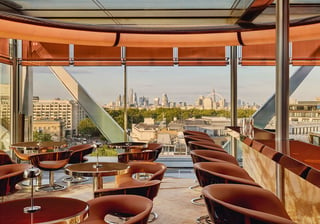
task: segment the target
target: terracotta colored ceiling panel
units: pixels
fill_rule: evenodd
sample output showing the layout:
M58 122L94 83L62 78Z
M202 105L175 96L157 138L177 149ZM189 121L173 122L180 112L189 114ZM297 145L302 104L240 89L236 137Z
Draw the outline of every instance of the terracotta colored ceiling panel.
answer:
M121 48L119 47L111 47L93 46L75 45L74 48L74 65L89 66L108 66L106 65L112 66L121 65Z
M53 65L68 65L69 63L69 45L67 44L48 43L44 42L23 41L22 62L23 65L30 65L37 66L44 65L42 66Z
M134 65L138 66L145 65L151 65L168 66L172 66L173 64L173 49L171 48L149 48L141 47L137 48L133 47L129 47L127 48L126 49L126 64L129 65Z
M125 33L121 33L119 42L118 46L139 47L205 47L212 46L210 47L221 46L232 46L239 45L237 35L234 31L229 33L213 33L191 34L145 34Z
M9 45L9 41L8 39L0 38L0 62L3 63L10 64L10 58Z
M178 64L181 66L195 66L216 65L216 66L223 65L221 66L227 65L227 59L225 55L225 47L201 47L195 48L189 47L191 48L178 48Z
M12 21L3 19L0 19L0 37L5 38L9 38L42 42L56 43L67 44L92 45L103 46L113 46L115 42L116 38L116 32L101 32L68 28L61 28L52 26L38 25L32 23Z
M320 40L315 40L311 41L301 41L293 42L292 45L292 64L295 65L299 66L310 65L320 65Z
M276 65L276 58L275 54L276 50L274 44L266 44L262 45L256 45L242 46L242 56L240 60L240 62L243 66L247 66L251 65L252 66L264 66L268 65L272 66Z

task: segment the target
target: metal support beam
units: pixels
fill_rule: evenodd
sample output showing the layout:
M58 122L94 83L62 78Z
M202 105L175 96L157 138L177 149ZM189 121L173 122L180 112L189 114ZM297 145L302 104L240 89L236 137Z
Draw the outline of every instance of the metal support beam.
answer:
M111 142L119 142L123 140L124 131L103 108L98 105L85 90L63 67L59 67L51 66L50 69L55 75L62 83L70 93L78 102L84 109L87 113L89 117L104 136Z
M263 105L262 105L260 109L254 113L253 118L255 123L255 127L259 128L264 129L266 126L275 115L275 94L273 94L267 102ZM299 86L310 73L314 67L315 66L302 66L290 77L289 84L289 95L293 94L293 93Z
M288 110L289 104L289 0L277 0L276 5L276 60L276 127L276 150L285 154L289 154L289 147L288 143L289 133L289 127ZM285 202L284 175L284 169L279 165L277 165L276 188L276 192L281 201Z
M230 49L230 78L231 84L230 82L231 94L231 101L230 99L231 105L231 126L237 126L238 122L237 117L238 119L237 110L237 46L231 46ZM232 137L231 142L231 154L236 157L237 157L237 143L236 139Z
M124 91L123 95L124 99L124 141L127 141L128 139L127 133L128 127L128 121L127 108L128 104L127 99L127 72L126 59L125 61L126 55L126 49L125 47L121 47L121 56L122 60L123 74L124 87L123 91Z
M19 131L19 105L20 99L19 94L20 86L19 84L20 70L18 58L18 47L17 40L11 39L10 42L10 56L12 60L12 71L10 75L10 95L11 109L10 107L11 115L10 113L11 119L11 125L10 140L11 144L15 143L20 141L22 137L20 132Z

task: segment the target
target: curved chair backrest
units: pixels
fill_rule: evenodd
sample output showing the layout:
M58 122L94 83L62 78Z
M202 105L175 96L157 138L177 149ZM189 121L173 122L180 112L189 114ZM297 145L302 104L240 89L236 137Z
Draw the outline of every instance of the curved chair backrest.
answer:
M129 152L119 153L118 156L118 162L124 163L128 163L130 161L154 161L156 160L158 155L158 151L154 150L144 150L140 152Z
M232 163L236 165L239 165L235 157L232 156L227 153L218 151L208 150L194 150L190 152L190 154L192 158L193 163L202 162L219 162L223 161Z
M83 157L85 156L92 153L94 147L92 145L88 144L83 144L85 145L78 145L70 147L68 150L71 151L70 160L69 158L69 163L81 163L86 161L88 160Z
M216 223L225 223L240 224L244 223L257 224L295 224L290 218L280 200L271 192L262 188L247 185L235 184L215 184L213 185L209 185L203 188L202 192L204 197L210 218Z
M152 181L148 181L142 185L136 186L130 186L115 188L98 189L98 190L94 192L94 197L99 197L109 195L126 194L130 194L143 196L148 198L152 200L157 196L160 186L161 181L159 180L150 180Z
M209 143L204 141L190 141L189 144L190 151L198 149L202 149L218 151L225 152L226 154L226 151L219 145L213 143Z
M256 186L259 186L249 175L244 169L238 166L231 163L225 162L202 162L194 164L194 168L199 184L203 187L211 184L226 183L244 184Z
M31 166L28 164L6 164L8 165L4 165L0 166L0 196L4 196L13 193L18 190L15 187L17 183L18 183L25 179L24 176L24 171Z
M133 183L137 184L141 184L141 180L140 182L134 178L133 177L134 174L143 173L151 174L149 178L145 180L151 181L152 180L162 180L164 175L167 168L164 164L155 162L151 162L136 161L132 162L127 163L130 167L128 173L120 175L115 176L117 186L119 187L124 186L128 186L128 185Z
M157 154L156 159L158 158L162 151L163 144L162 146L162 144L154 143L148 143L148 146L146 150L153 150L157 151Z
M93 199L88 201L89 209L89 215L87 219L83 223L105 224L104 218L108 214L125 214L130 217L129 219L124 222L124 224L145 224L148 222L148 218L151 212L153 206L153 202L148 198L136 195L108 195L110 196L105 196Z
M66 165L67 165L70 157L71 151L61 151L59 152L41 153L34 155L30 156L30 158L31 164L43 170L51 171L52 170L56 170L60 169ZM44 162L43 164L43 161L59 161L59 163L46 163Z
M0 165L13 164L14 164L14 163L10 157L5 151L1 150L0 151Z
M187 145L189 145L189 142L192 141L205 141L209 143L215 144L214 140L211 137L207 136L190 135L185 135L184 138L186 142Z
M11 147L15 154L17 158L19 158L21 160L28 161L30 156L33 154L26 154L21 152L15 147Z

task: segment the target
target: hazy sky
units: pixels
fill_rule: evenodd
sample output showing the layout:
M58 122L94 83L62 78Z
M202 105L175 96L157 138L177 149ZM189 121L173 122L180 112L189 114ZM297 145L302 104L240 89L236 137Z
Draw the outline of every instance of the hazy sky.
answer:
M161 97L163 93L166 93L170 101L181 102L186 102L193 105L195 101L200 95L207 96L213 89L222 96L229 102L230 100L230 66L208 67L132 67L127 66L128 95L130 87L136 92L138 97L144 96L149 98L149 102L152 103L155 97ZM103 105L115 100L119 94L123 95L123 69L120 67L68 67L67 69L72 75L87 91L92 98L96 100L98 104ZM274 93L275 87L275 68L271 66L258 66L260 67L248 66L246 67L238 66L238 98L247 102L262 104ZM38 96L42 99L52 99L58 97L65 99L72 99L72 97L56 77L45 67L34 67L34 95ZM315 68L310 74L305 81L291 97L302 100L313 100L320 95L319 88L319 68ZM291 67L291 74L295 71L297 67Z

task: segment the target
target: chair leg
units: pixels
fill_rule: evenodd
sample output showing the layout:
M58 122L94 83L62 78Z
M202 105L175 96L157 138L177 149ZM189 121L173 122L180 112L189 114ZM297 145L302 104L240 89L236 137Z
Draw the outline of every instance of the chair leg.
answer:
M205 203L203 203L197 202L204 199L202 193L199 197L191 199L191 203L195 205L201 206L205 206Z
M148 219L148 223L155 221L158 217L158 214L156 212L152 211L150 214Z
M58 191L63 190L67 187L66 186L58 184L57 185L54 181L54 171L49 171L49 184L46 185L42 185L37 188L37 191L47 191L49 192L54 191Z
M85 182L89 180L89 178L82 176L70 176L65 178L64 177L63 182L68 183L75 183L73 184Z
M213 224L213 223L210 218L209 215L203 215L205 216L201 216L196 219L196 223L199 224Z

